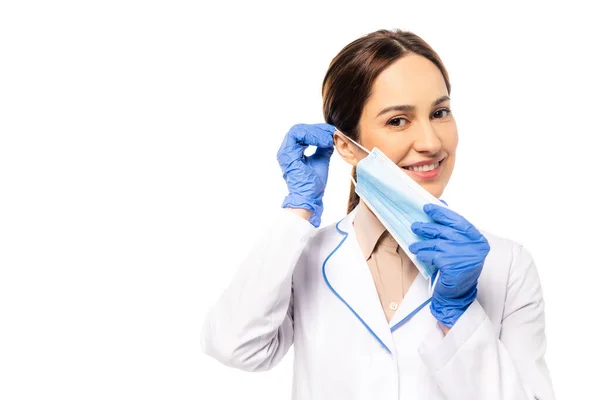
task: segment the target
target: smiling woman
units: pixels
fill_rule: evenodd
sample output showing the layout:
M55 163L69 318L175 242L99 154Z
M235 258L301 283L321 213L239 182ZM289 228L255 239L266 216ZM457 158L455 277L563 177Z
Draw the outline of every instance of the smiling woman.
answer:
M270 226L241 266L234 280L207 316L201 341L205 352L227 365L250 371L270 370L295 345L293 399L427 399L474 400L478 399L553 400L554 392L544 357L546 345L543 296L533 257L520 244L481 230L439 201L453 172L458 142L457 125L450 107L450 85L447 73L439 57L426 42L412 32L379 30L347 44L332 61L322 84L324 124L295 124L285 136L277 155L289 192ZM335 149L352 168L360 198L351 185L347 215L335 224L319 229L330 158ZM308 145L318 146L313 156L303 154Z
M345 47L333 60L323 82L323 109L325 120L367 148L377 147L398 165L403 167L433 195L440 197L453 171L458 140L456 122L450 110L450 97L451 87L447 71L439 57L429 45L411 32L392 32L382 30L358 39ZM342 135L335 135L336 147L345 160L355 166L359 158L354 155L347 140ZM355 208L360 199L351 188L348 207L348 212ZM351 174L357 175L354 167Z

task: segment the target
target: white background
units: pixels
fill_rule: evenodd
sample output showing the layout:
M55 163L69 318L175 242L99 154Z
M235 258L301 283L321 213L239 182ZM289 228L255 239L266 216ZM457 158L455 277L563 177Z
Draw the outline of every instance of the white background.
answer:
M547 310L548 361L558 398L584 398L597 393L598 328L598 208L596 198L600 91L596 15L584 1L471 3L449 2L275 2L119 1L4 1L0 6L0 399L286 399L290 395L292 351L274 370L266 373L247 373L227 368L201 353L199 333L206 312L229 282L264 222L279 207L286 191L275 156L282 138L292 124L322 122L320 86L328 64L344 44L379 28L401 28L419 34L438 52L448 68L453 89L451 96L460 138L456 169L443 199L481 228L522 243L533 254L542 280ZM326 196L323 226L344 216L350 169L334 153Z

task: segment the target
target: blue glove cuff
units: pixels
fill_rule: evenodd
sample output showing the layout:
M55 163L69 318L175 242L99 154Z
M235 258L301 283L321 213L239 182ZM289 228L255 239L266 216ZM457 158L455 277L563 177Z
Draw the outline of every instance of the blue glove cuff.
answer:
M313 212L312 216L310 217L309 222L315 227L319 227L321 220L321 216L323 211L323 207L322 200L308 199L302 196L295 194L290 194L285 197L281 207L285 208L288 207L305 209Z
M475 285L465 296L457 299L451 299L437 295L434 291L430 305L430 309L433 316L444 325L451 328L457 321L476 298L477 294L477 288Z

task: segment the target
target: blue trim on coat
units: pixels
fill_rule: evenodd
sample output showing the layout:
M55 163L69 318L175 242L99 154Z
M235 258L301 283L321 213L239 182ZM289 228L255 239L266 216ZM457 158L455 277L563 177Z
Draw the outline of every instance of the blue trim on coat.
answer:
M330 283L326 275L325 268L326 264L329 259L339 248L345 241L348 237L348 233L340 230L339 225L343 220L342 218L336 225L336 229L344 236L340 242L325 259L322 265L322 274L326 283L331 291L340 299L368 330L386 350L389 354L393 353L390 350L383 342L373 331L368 325L357 313L333 288Z
M368 325L358 314L332 287L327 277L325 269L326 264L332 255L338 250L348 237L348 232L344 232L339 228L339 224L343 221L343 219L336 223L336 230L344 236L338 244L329 254L325 259L322 265L322 274L327 285L334 295L339 298L367 329L386 350L391 354L390 350ZM404 324L424 307L432 301L431 297L424 302L399 322L389 329L392 333ZM431 286L433 286L435 278L439 270L435 270L431 278Z
M431 302L432 298L431 297L423 303L414 310L398 323L391 327L391 332L393 332L398 328L401 326L424 307Z

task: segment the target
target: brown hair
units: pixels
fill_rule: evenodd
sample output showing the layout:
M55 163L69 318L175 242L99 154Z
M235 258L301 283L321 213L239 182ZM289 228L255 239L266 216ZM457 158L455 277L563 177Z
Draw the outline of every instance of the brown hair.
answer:
M323 112L326 122L334 126L357 142L359 141L358 123L364 106L371 93L372 85L379 74L395 61L411 53L420 55L428 59L436 65L442 74L449 94L451 90L447 71L438 55L423 39L411 32L399 30L379 30L366 35L345 46L335 57L331 62L324 78L322 87L323 105ZM358 205L359 199L351 182L347 213L351 211ZM356 181L356 171L353 167L352 175Z

